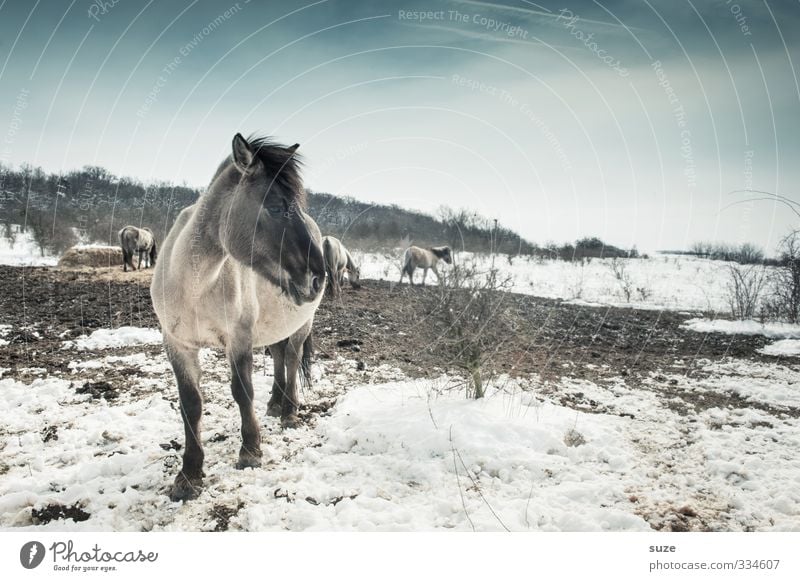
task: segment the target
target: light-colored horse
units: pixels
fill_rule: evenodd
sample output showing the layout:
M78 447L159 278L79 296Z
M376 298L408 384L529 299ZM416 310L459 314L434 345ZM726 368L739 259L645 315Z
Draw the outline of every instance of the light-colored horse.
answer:
M410 246L404 253L400 279L399 283L401 283L405 275L408 275L410 284L413 286L413 276L416 269L421 267L423 270L422 285L424 286L428 270L432 270L437 275L437 281L441 279L437 267L439 260L442 260L448 264L452 264L452 252L449 246L442 246L426 249L414 246Z
M281 416L284 427L294 427L298 422L297 372L307 370L310 354L310 329L326 283L320 233L316 224L304 211L304 191L295 154L296 146L285 148L262 138L248 141L238 133L233 140L233 154L219 166L207 192L193 205L183 210L166 238L151 286L153 305L161 325L166 351L176 376L185 431L184 463L169 494L174 501L195 498L202 486L204 452L202 448L199 425L202 413L198 351L203 347L225 349L232 369L231 391L240 411L243 441L239 454L237 468L260 466L262 453L259 426L253 407L253 347L269 346L276 371L267 413Z
M129 265L132 270L141 269L143 260L145 258L145 268L149 268L155 264L157 256L157 248L155 238L152 231L148 227L138 228L129 224L119 231L120 244L123 254L123 269L126 273ZM136 254L139 258L138 267L134 266L133 259Z
M332 236L324 236L322 244L328 280L328 287L333 297L338 296L344 283L344 278L346 272L351 286L356 289L360 288L360 270L356 265L352 257L340 240Z

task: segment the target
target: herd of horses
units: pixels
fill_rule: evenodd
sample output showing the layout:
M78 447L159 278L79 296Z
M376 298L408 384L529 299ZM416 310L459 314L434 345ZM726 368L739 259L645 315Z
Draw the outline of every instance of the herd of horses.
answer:
M260 467L262 456L260 430L253 403L253 348L266 347L272 356L275 374L266 414L280 417L284 429L299 426L297 381L309 382L313 346L311 330L315 314L326 291L337 297L346 278L355 289L359 287L360 272L349 252L337 238L322 235L316 223L306 212L305 192L299 173L298 145L286 147L261 137L246 139L239 133L233 137L232 152L218 167L204 196L182 211L157 252L155 239L150 229L127 226L119 232L126 272L137 253L140 267L155 267L150 289L154 309L161 327L166 352L176 379L185 434L183 465L168 493L174 502L195 499L202 491L204 454L200 430L203 405L199 351L203 347L224 349L231 368L231 393L240 410L242 442L236 468ZM452 265L452 251L447 245L426 249L412 246L404 252L400 283L407 274L412 285L415 270L423 269L422 285L429 269L439 277L437 266L440 260Z

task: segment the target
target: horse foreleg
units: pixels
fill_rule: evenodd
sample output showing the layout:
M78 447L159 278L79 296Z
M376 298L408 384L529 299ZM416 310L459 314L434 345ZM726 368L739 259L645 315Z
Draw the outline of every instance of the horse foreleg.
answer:
M199 496L202 486L204 452L201 444L199 423L202 415L202 397L199 389L200 369L197 350L185 350L166 344L166 351L177 381L180 401L180 408L185 430L185 442L182 468L169 492L170 498L174 501L190 500Z
M254 392L252 382L253 358L251 345L245 345L228 353L232 372L231 387L233 397L239 407L241 418L242 445L240 449L239 457L236 468L260 467L262 454L260 444L261 443L259 426L255 414L253 402Z
M138 265L138 269L141 270L142 266L143 257L144 251L140 250L138 250L138 259L139 257Z
M428 269L427 267L423 269L422 286L424 286L426 277L427 275Z

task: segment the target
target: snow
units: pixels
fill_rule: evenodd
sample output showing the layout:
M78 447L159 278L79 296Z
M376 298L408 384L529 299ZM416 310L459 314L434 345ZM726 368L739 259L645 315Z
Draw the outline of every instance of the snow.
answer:
M800 356L800 340L794 339L784 339L772 343L759 350L762 354L782 357L796 357Z
M313 423L284 432L276 419L264 415L273 377L264 369L254 373L256 411L262 426L264 467L239 471L233 467L240 443L239 414L229 392L229 369L223 352L202 350L204 402L203 438L206 451L206 487L198 500L183 504L170 502L165 492L179 468L181 451L172 449L170 441L184 442L173 376L164 354L106 354L100 349L79 352L63 377L40 377L27 383L5 376L0 381L0 416L7 419L0 429L0 526L5 530L212 530L218 525L215 506L242 507L230 520L230 530L312 530L644 531L665 525L687 506L712 530L800 530L800 419L778 412L800 405L800 371L790 367L741 360L701 361L693 376L674 375L675 389L712 402L698 409L676 406L677 396L665 397L656 379L643 387L628 385L622 376L599 382L574 379L546 382L535 376L522 380L500 378L483 400L467 400L450 377L412 380L387 364L361 372L355 361L337 358L314 365L315 387L301 394L308 401L336 400L329 413L315 412ZM76 386L104 378L107 369L136 367L111 401L76 393ZM82 523L64 519L34 526L31 511L55 503L80 506L92 517ZM559 403L567 394L576 401L593 401L593 413L567 408ZM746 403L733 406L713 398L736 393ZM48 429L58 437L44 441Z
M11 225L14 238L13 242L9 240L6 236L0 236L0 264L6 265L23 266L53 266L57 264L59 258L47 255L42 256L30 230L22 234L20 225Z
M138 345L150 345L162 343L163 339L161 333L158 329L124 326L116 329L98 329L89 336L82 336L73 341L67 341L63 342L63 348L70 348L74 347L80 350L89 350L113 348Z
M769 338L784 339L795 339L800 338L800 325L776 322L770 323L761 323L751 320L724 320L720 319L712 320L700 318L687 320L683 327L693 331L705 333L719 333L731 335L761 335Z

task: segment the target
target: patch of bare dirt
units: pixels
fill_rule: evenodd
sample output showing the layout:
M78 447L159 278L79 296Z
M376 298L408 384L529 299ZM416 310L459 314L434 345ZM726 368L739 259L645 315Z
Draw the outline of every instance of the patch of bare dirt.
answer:
M537 374L548 383L564 377L594 381L622 376L628 385L653 385L652 378L660 373L689 374L700 372L697 360L715 360L731 357L775 361L756 352L769 341L765 337L695 333L679 327L690 315L672 312L579 306L533 296L505 293L502 316L512 318L516 331L494 347L491 360L498 371L514 376ZM76 358L75 352L61 349L62 342L101 328L123 326L158 327L148 292L152 269L125 273L119 268L61 270L56 268L0 266L0 323L13 325L8 344L0 353L0 367L9 368L15 377L42 370L55 375L69 374L68 364ZM332 359L339 355L356 360L360 371L384 364L394 365L412 377L431 377L454 368L443 354L435 310L436 289L393 285L385 281L364 280L361 290L346 288L338 299L325 298L316 316L314 331L318 359ZM654 385L668 397L678 397L693 409L717 405L740 407L760 405L731 395L716 395L726 401L710 401L707 395L680 389L666 380ZM109 387L86 387L91 396L108 398L133 370L122 367L104 372ZM115 355L160 352L161 346L141 346L113 351ZM589 408L592 402L571 402Z

